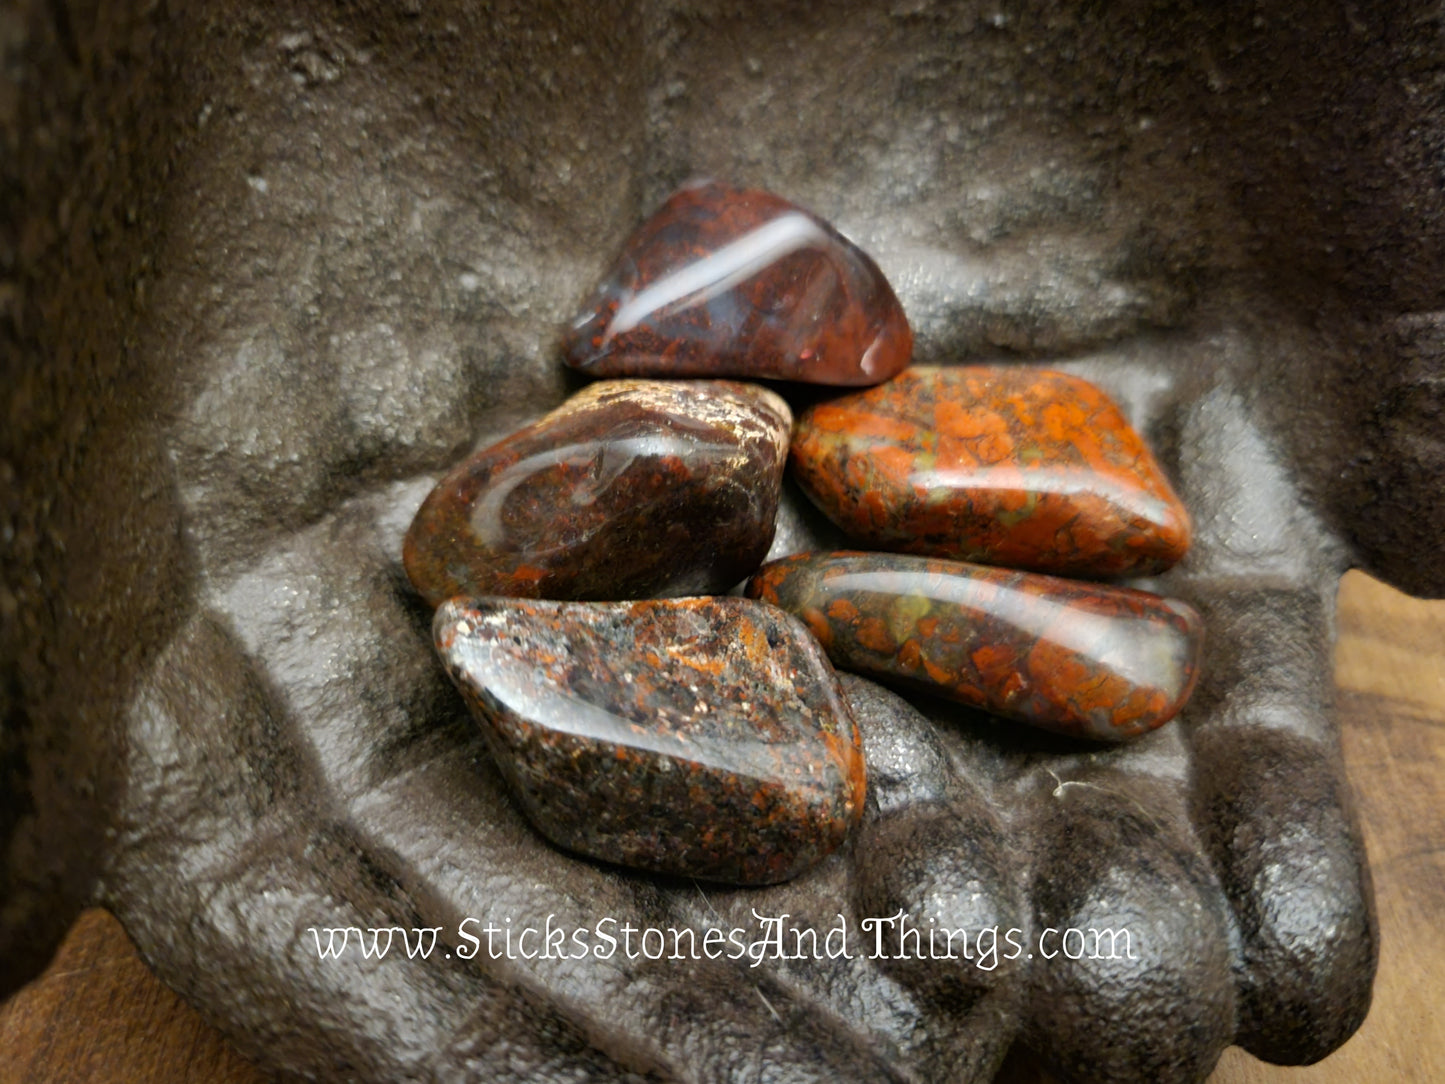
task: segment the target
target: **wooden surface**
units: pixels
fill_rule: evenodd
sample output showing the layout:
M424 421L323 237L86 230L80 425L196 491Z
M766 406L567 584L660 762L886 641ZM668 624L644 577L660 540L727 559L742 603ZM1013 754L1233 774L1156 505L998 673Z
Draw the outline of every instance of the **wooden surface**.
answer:
M1235 1048L1226 1053L1210 1084L1342 1084L1445 1080L1445 880L1445 602L1420 603L1353 572L1342 582L1336 671L1347 768L1359 805L1377 891L1382 941L1380 968L1372 1011L1359 1033L1334 1055L1312 1068L1282 1069L1260 1063ZM205 1081L211 1084L253 1084L268 1079L240 1058L212 1028L148 973L115 920L100 910L83 914L48 971L0 1008L0 1084L55 1084Z

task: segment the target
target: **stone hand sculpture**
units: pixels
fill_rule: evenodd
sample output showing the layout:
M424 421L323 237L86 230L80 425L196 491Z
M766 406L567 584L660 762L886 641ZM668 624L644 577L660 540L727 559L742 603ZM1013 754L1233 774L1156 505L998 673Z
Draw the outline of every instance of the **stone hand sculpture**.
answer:
M1416 594L1445 594L1435 548L1445 529L1442 200L1432 172L1439 106L1406 86L1440 51L1406 8L1341 14L1301 2L1264 15L1231 5L942 5L923 0L845 5L581 4L262 6L219 0L170 9L21 4L5 45L25 58L6 116L3 336L13 367L0 467L7 485L0 798L0 976L10 986L33 974L81 901L112 907L152 966L262 1064L296 1074L367 1080L985 1080L1016 1042L1073 1081L1200 1080L1231 1041L1273 1062L1314 1061L1346 1039L1366 1014L1377 951L1371 892L1330 706L1333 597L1339 573L1357 564ZM765 186L829 218L875 256L910 314L920 363L1015 359L1078 373L1106 387L1152 444L1196 522L1190 556L1150 585L1197 606L1208 625L1203 682L1180 719L1127 747L1086 747L846 677L869 763L870 808L850 843L795 881L764 889L728 889L631 873L570 857L545 843L513 806L430 646L430 615L401 572L401 536L432 482L459 456L541 415L578 383L557 358L559 332L629 229L679 182L697 174ZM791 930L853 924L852 959L530 958L553 928L746 928L785 914ZM878 959L858 922L903 913L918 927L999 928L997 960ZM313 928L442 927L436 951L320 959ZM794 492L787 493L773 555L839 540ZM1130 951L1071 960L1044 931L1128 929ZM465 960L485 924L543 935Z

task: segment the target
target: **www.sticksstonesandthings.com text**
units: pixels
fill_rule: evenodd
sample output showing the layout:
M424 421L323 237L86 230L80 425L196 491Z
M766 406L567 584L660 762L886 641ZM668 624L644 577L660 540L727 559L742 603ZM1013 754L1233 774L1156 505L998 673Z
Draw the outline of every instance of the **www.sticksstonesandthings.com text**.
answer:
M987 972L1018 957L1075 960L1138 960L1133 936L1127 928L1046 928L1030 939L1022 929L987 926L972 930L917 923L901 910L892 916L863 918L854 928L840 913L831 927L822 929L790 922L790 914L764 915L754 910L755 927L674 927L638 926L628 921L603 916L589 926L565 926L549 914L542 925L466 917L447 939L445 927L308 927L318 958L331 961L353 954L365 959L380 959L399 949L409 958L428 958L439 951L445 958L530 960L633 959L663 960L746 960L753 968L769 961L871 958L876 959L964 960Z

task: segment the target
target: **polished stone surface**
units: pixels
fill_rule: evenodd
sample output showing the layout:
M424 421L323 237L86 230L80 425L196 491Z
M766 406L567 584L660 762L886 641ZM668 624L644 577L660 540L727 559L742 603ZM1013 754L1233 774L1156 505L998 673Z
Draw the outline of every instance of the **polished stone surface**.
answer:
M418 512L405 538L404 563L411 581L433 607L453 596L480 594L571 599L621 599L723 592L758 567L772 539L792 414L780 397L764 388L739 383L623 380L594 383L544 418L460 463L439 482Z
M874 384L898 372L910 360L913 339L904 311L884 276L870 257L820 218L771 193L708 181L679 190L629 238L623 253L565 338L566 363L593 376L724 376L779 379L850 386Z
M1145 443L1105 393L1082 379L1053 371L1019 367L911 368L882 386L816 404L799 417L790 454L795 476L813 501L854 540L866 546L1071 575L1109 576L1158 572L1176 563L1187 550L1191 530L1188 515Z
M81 899L111 907L155 971L282 1078L478 1079L519 1084L682 1077L726 1082L762 1060L776 1084L992 1079L1010 1045L1074 1084L1196 1084L1231 1042L1273 1062L1314 1062L1345 1040L1365 1015L1379 941L1331 688L1336 577L1353 564L1417 593L1445 593L1445 450L1430 412L1445 378L1445 191L1437 182L1441 103L1401 73L1430 71L1440 38L1382 5L1279 4L1253 22L1229 5L922 5L887 1L830 18L815 5L538 4L486 9L458 1L313 9L235 3L63 5L20 0L0 113L4 199L0 334L14 363L1 391L0 534L10 539L0 600L0 698L11 783L0 797L0 987L32 976ZM421 496L469 438L551 410L572 375L547 348L635 222L691 171L746 179L855 224L905 302L922 358L1068 359L1106 383L1161 454L1198 527L1177 585L1208 619L1208 661L1184 723L1096 752L924 697L947 786L911 798L808 875L766 890L700 895L691 883L624 877L549 846L516 812L440 665L397 554ZM919 922L967 909L969 928L1143 927L1132 960L1035 960L954 977L931 961L606 961L350 959L301 965L295 933L309 927L446 926L468 915L505 925L675 922L696 931L787 912L818 928L903 909ZM940 764L909 745L899 771Z
M1075 737L1111 742L1136 737L1169 721L1184 707L1198 676L1203 640L1203 621L1188 604L1132 589L1091 584L1035 574L923 557L842 552L801 554L770 563L748 582L747 593L800 616L809 626L838 666L933 692L994 713Z
M723 597L620 603L559 603L496 599L453 599L439 609L434 622L436 645L453 680L479 719L498 768L533 825L561 847L595 858L649 870L731 883L766 884L790 879L835 849L862 816L866 777L859 733L828 660L801 624L775 608L742 599Z

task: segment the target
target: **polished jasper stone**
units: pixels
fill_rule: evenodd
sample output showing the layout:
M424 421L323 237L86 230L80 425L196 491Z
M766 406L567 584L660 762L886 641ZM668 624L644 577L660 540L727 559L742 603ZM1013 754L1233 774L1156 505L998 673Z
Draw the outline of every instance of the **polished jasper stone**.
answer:
M953 698L971 706L1075 737L1111 741L1131 738L1164 724L1182 709L1196 681L1202 647L1203 621L1188 604L1136 590L1067 580L1044 575L923 557L842 552L803 554L770 563L749 581L747 593L800 616L812 629L836 665Z
M621 257L566 337L563 353L569 365L596 376L738 376L854 386L878 383L906 366L912 351L912 333L896 296L873 261L823 220L770 193L707 182L681 190L631 236Z
M766 555L773 533L792 414L781 398L766 389L740 383L621 380L594 383L543 419L460 463L438 483L415 517L404 542L404 565L414 586L434 606L458 594L571 599L621 599L723 592L754 570Z
M449 672L481 723L496 762L523 810L541 832L563 848L627 866L718 881L761 885L793 877L837 847L862 814L865 785L860 735L826 657L799 621L775 608L735 597L621 603L562 603L498 599L454 599L439 609L434 624L436 644Z
M1042 369L992 367L914 368L884 385L817 404L802 414L794 433L791 457L796 478L812 500L854 540L866 546L1072 575L1105 576L1157 573L1180 560L1189 545L1189 516L1140 436L1101 389L1077 377Z

